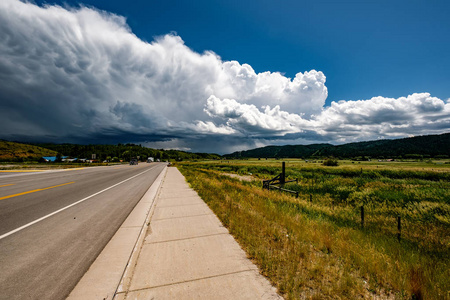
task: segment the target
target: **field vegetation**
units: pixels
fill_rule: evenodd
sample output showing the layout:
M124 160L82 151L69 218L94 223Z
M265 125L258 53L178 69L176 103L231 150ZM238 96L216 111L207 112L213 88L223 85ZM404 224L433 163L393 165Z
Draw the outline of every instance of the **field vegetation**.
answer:
M56 156L57 152L52 150L32 145L23 144L19 143L0 140L0 162L7 161L13 161L17 162L27 160L37 160L44 156Z
M263 190L261 181L275 177L281 172L281 161L267 160L178 163L178 167L190 184L208 204L267 277L276 285L280 293L288 299L310 298L315 299L381 298L394 299L450 299L450 165L420 162L363 162L339 161L339 166L324 166L320 161L307 163L299 160L289 160L286 165L287 179L298 179L298 183L287 183L285 188L299 192L299 197L273 190ZM254 180L250 182L231 177L226 174L250 175ZM361 223L361 206L364 210L364 224ZM400 232L398 228L399 216L401 221Z

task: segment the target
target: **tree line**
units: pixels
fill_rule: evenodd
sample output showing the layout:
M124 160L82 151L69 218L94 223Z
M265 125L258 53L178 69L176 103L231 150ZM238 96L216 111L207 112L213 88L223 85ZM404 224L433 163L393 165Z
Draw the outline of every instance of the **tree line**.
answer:
M225 155L226 158L306 158L324 157L359 158L362 160L369 158L398 158L415 159L438 158L446 158L450 157L450 133L445 134L422 136L401 139L389 140L380 140L363 142L351 143L340 145L322 144L300 145L272 146L268 146L245 151L240 151Z
M71 144L60 144L40 143L34 145L55 151L64 156L68 156L72 158L87 159L91 159L93 154L95 154L95 159L99 161L109 160L110 161L128 161L134 158L139 158L139 160L144 161L149 157L152 157L156 160L175 160L179 161L184 160L207 159L220 159L220 156L216 154L202 153L193 153L177 150L171 150L155 149L129 143L127 144L107 145L97 145L93 144L89 145Z

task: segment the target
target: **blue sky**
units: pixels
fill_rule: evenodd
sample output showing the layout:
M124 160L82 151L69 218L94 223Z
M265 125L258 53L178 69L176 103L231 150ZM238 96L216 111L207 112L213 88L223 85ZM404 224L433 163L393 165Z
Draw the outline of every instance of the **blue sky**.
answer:
M187 46L200 53L210 49L226 60L234 60L252 65L256 72L273 71L283 72L289 77L294 77L296 73L315 69L324 72L327 78L328 95L327 104L332 101L368 99L377 96L396 98L418 92L426 92L443 99L450 98L450 1L442 0L421 1L415 0L374 0L334 1L330 0L302 1L234 1L201 0L193 1L37 1L37 3L80 5L88 5L126 17L128 24L139 38L150 41L156 36L167 34L173 31L182 37Z
M158 148L224 153L274 144L342 143L450 132L450 2L442 0L312 1L206 1L105 1L40 1L1 0L0 8L0 139L30 142L113 143L134 142Z

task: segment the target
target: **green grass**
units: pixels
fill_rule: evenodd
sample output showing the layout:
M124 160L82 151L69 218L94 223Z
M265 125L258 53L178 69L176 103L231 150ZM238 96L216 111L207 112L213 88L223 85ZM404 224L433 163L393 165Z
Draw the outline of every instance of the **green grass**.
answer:
M241 162L184 163L177 165L192 186L209 205L264 273L278 288L281 294L290 299L305 297L334 299L345 298L371 297L408 299L412 297L428 299L450 299L450 202L450 180L446 165L437 170L435 165L427 168L416 164L382 168L378 165L344 163L337 167L325 167L317 163L289 162L287 166L288 179L299 178L299 184L288 184L287 188L299 191L298 199L289 194L261 189L261 180L273 177L280 172L281 161L245 161ZM249 183L221 175L229 172L244 175L251 175L258 180ZM397 240L397 216L402 220L401 241ZM365 211L365 226L361 229L360 208L363 204Z
M33 160L37 160L43 156L56 156L58 152L47 149L31 145L23 144L19 143L0 140L0 161L16 161Z

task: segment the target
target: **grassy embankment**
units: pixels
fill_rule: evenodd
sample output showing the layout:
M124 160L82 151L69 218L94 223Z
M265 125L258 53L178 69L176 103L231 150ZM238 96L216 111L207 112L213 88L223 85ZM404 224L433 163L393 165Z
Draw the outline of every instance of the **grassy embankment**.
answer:
M280 171L280 161L246 161L227 163L185 163L177 165L191 185L208 204L268 278L276 285L280 293L289 299L308 298L325 299L370 298L374 297L408 299L450 299L450 173L447 165L432 165L423 163L397 164L368 163L356 164L348 163L339 167L324 167L316 164L291 161L287 165L288 179L299 178L299 184L289 184L288 188L298 190L300 194L298 199L288 194L261 189L261 179L274 178ZM231 178L222 173L250 174L259 180L246 182ZM397 239L397 216L401 217L401 241ZM365 224L361 229L360 209L363 205L365 210Z
M10 161L8 162L15 161L33 160L37 161L40 158L44 156L56 156L58 152L47 149L31 145L23 144L19 143L0 140L0 161Z

